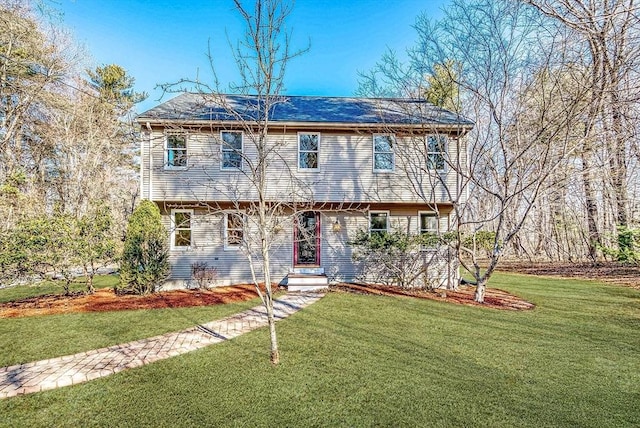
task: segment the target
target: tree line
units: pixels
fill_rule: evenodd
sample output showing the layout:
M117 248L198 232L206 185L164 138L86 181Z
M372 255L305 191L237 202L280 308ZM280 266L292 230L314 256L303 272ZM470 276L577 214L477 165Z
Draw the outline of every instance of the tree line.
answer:
M55 274L65 279L66 288L79 267L91 279L98 267L112 260L122 243L127 218L131 213L138 197L137 173L135 163L137 132L132 123L132 107L146 96L133 90L134 79L120 66L113 64L88 68L87 55L58 24L53 11L37 9L28 1L1 0L0 5L0 282L10 282L20 278Z

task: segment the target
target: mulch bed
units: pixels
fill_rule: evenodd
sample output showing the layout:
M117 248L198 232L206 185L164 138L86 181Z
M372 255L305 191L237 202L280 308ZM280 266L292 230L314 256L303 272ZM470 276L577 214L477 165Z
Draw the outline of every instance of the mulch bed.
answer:
M145 296L131 295L118 295L110 288L98 289L94 294L76 293L70 296L58 295L47 295L10 302L0 304L0 318L7 318L79 312L92 312L143 309L172 308L215 305L248 300L258 296L253 285L239 285L230 287L218 287L207 290L183 290L163 291Z
M598 263L580 262L574 262L570 263L562 262L532 262L510 261L503 261L498 265L498 270L505 272L509 272L542 276L548 276L566 278L596 280L602 282L630 287L640 290L640 266L626 264L615 262L602 262Z
M493 288L486 288L485 303L478 303L473 300L476 287L461 285L457 291L447 290L440 290L404 289L397 287L372 284L341 283L331 287L331 290L365 294L393 296L404 296L427 299L460 304L506 310L526 310L533 309L535 305L505 291Z

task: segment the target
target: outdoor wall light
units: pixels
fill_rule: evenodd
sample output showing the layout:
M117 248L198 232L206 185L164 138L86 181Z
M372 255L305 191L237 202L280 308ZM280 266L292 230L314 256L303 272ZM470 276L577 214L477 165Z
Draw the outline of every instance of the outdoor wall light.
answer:
M340 232L342 228L340 223L339 222L337 218L336 219L332 226L332 230L334 233L338 233Z
M277 234L281 232L282 232L283 228L280 224L276 224L272 229L273 233Z

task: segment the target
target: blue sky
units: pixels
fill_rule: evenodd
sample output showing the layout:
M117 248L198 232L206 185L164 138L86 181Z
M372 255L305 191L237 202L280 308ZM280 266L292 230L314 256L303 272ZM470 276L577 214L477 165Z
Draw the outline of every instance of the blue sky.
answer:
M59 0L57 7L63 12L63 24L72 31L76 40L85 46L92 57L94 65L115 63L124 67L136 80L136 90L150 93L149 98L138 106L138 111L143 111L159 103L160 91L153 88L159 83L174 82L184 77L210 78L210 68L206 53L210 42L218 75L224 86L237 77L228 42L242 35L241 20L234 10L232 0L198 0L180 1L158 0ZM349 96L357 89L358 71L370 70L389 47L400 54L415 41L415 32L412 26L420 13L424 12L437 19L446 0L297 0L288 25L293 31L293 46L305 47L309 43L310 51L290 62L285 81L287 94L300 95Z

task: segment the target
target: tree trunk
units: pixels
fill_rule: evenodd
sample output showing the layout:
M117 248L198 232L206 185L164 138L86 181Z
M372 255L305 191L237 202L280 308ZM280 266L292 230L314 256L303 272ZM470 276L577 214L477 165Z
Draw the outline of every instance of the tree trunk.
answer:
M589 161L590 150L585 150L581 157L583 170L582 175L585 197L588 237L588 253L589 257L593 262L597 262L597 248L601 243L600 236L597 225L598 217L598 211L597 202L593 188L590 171L590 159Z
M484 303L485 292L486 290L486 284L487 282L486 277L478 280L474 296L474 301L480 303Z

